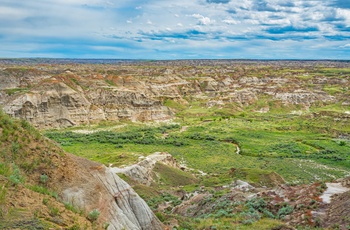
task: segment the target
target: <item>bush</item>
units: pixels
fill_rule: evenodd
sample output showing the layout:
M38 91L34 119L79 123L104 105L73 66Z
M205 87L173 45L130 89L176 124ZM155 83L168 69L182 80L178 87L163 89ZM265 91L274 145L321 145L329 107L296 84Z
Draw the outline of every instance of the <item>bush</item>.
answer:
M17 165L13 163L12 166L13 171L9 178L9 179L12 183L14 185L19 185L17 184L22 183L24 182L24 178L20 175L20 171Z
M100 212L96 209L95 209L90 212L89 213L87 217L87 219L91 221L92 222L96 221L98 218L100 214Z
M68 202L64 202L64 205L66 209L72 211L72 212L81 214L82 212L82 211L78 209L79 208L72 206L74 205Z
M155 213L155 214L158 219L162 222L166 221L165 220L165 218L162 213L158 212Z
M50 213L51 216L54 217L59 215L60 214L59 209L60 208L54 207L49 207Z
M266 203L264 199L262 198L254 198L250 200L246 203L247 208L248 207L254 209L258 211L263 212L267 204Z
M287 205L283 207L278 211L277 215L276 213L277 218L281 219L293 212L293 207L289 206L291 205Z
M40 182L44 184L46 184L48 180L48 176L46 174L42 174L40 177Z
M257 211L253 209L249 209L248 211L244 212L243 212L239 215L243 218L242 223L242 224L247 225L249 225L256 221L260 220L261 216L260 215Z

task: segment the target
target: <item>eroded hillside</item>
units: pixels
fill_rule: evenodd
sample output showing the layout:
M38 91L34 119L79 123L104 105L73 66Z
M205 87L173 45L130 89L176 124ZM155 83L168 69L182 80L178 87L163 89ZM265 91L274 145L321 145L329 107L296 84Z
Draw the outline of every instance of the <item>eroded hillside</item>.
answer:
M0 111L0 146L1 150L0 161L0 179L1 185L0 196L0 229L47 229L51 228L60 229L162 229L162 225L155 216L144 201L136 194L130 186L104 166L66 153L59 148L55 143L44 137L26 121L13 120Z
M231 115L238 111L242 111L253 105L255 110L262 113L281 107L304 111L308 111L310 107L334 104L342 106L349 106L349 87L350 81L349 70L346 62L250 62L228 61L184 61L172 62L144 62L109 64L38 64L34 65L2 64L0 74L1 104L6 112L12 116L26 119L36 126L41 128L64 127L94 123L107 120L112 121L124 120L139 121L151 121L170 120L183 106L200 104L201 107L216 108L223 111L214 111L226 115ZM343 113L338 119L349 119L349 113Z
M129 184L145 200L151 209L168 229L274 229L345 228L350 224L349 219L342 218L341 213L347 213L349 190L348 178L350 166L350 106L349 95L350 69L349 62L331 61L247 61L214 60L138 62L78 63L71 60L40 60L36 63L10 60L1 64L0 79L1 94L0 101L7 113L14 117L24 118L43 130L45 136L57 142L64 150L82 158L64 154L63 164L51 172L37 163L33 166L37 172L34 182L59 192L72 207L85 207L89 210L97 209L101 212L100 225L103 220L107 199L108 208L113 210L124 207L126 203L119 203L119 192L109 186L117 174L129 183L120 186L130 189ZM129 217L124 224L129 229L134 229L130 223L144 223L142 219ZM109 194L97 203L90 199L96 191ZM108 223L117 223L123 215L114 213ZM38 181L42 175L54 178L55 183ZM161 226L151 213L150 218L144 221ZM97 188L91 178L104 181ZM329 198L338 187L342 193ZM144 203L137 201L137 207L144 207ZM68 170L64 179L53 175L63 175ZM13 173L11 161L6 161ZM76 199L83 195L87 200ZM92 163L85 158L102 164Z

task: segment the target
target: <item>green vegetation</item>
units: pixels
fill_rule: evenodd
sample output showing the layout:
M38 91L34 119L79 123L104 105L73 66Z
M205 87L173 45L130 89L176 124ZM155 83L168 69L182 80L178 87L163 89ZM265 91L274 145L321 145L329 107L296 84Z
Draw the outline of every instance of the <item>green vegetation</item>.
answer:
M242 65L238 64L228 71L220 72L213 66L198 66L192 74L185 73L186 66L178 69L181 73L181 77L198 89L198 95L192 95L185 86L174 86L183 97L177 100L172 97L160 96L159 101L176 112L175 123L148 124L105 121L95 126L75 127L62 130L47 131L45 135L59 143L64 150L82 157L108 165L123 166L138 162L141 156L146 156L155 152L168 152L177 159L178 163L186 165L189 171L183 171L158 162L155 166L152 186L147 186L140 184L124 175L119 175L129 183L156 213L157 217L166 224L171 218L177 219L181 229L284 229L282 221L299 207L283 204L273 208L269 207L269 201L262 198L255 198L244 202L227 199L233 182L238 179L244 180L255 186L271 187L285 182L291 185L320 181L325 182L348 175L350 167L350 131L348 99L350 95L349 87L344 83L349 81L350 69L319 66L296 66ZM42 141L40 133L34 130L27 122L14 120L0 114L0 173L7 183L5 187L0 188L0 203L5 200L8 187L22 186L28 173L36 173L38 185L28 187L33 191L58 198L57 195L46 188L50 182L46 172L38 172L38 167L54 165L47 156L51 154L50 150L35 144L38 140ZM210 82L205 79L211 77L218 81L227 77L237 81L266 81L278 81L269 92L287 93L302 90L333 96L337 101L328 100L303 103L285 103L266 93L260 83L257 87L257 98L243 99L239 102L232 102L231 95L224 90L207 89L211 87ZM193 192L199 192L207 195L200 205L208 204L209 210L193 219L172 214L173 208L182 203L181 199ZM152 77L157 78L162 75L157 66L150 65L151 73L144 75L127 69L113 70L101 68L99 73L121 76L130 76L130 81ZM72 87L79 85L85 90L89 84L72 77L64 81ZM28 145L33 149L41 150L42 158L32 160ZM91 222L95 222L101 213L97 210L93 210L86 216ZM27 88L4 90L10 95L27 91ZM106 85L116 86L112 75L110 79L102 79ZM53 207L49 210L52 216L59 215L57 208ZM66 209L79 213L71 204L65 203ZM234 91L245 90L245 83L241 83ZM21 132L32 134L36 139L21 136ZM327 188L323 182L319 192ZM42 202L48 204L47 198Z
M96 209L92 210L92 211L88 213L87 220L88 218L91 222L95 222L98 218L100 216L100 212Z
M34 185L30 186L26 186L30 189L35 192L39 192L37 193L48 195L56 199L57 201L58 199L58 194L55 192L50 191L48 188L40 186L41 185Z
M0 229L56 229L63 225L68 229L75 229L70 227L79 226L72 222L76 220L64 220L61 214L60 201L57 192L53 191L49 181L51 170L55 167L54 158L57 158L64 153L54 144L45 138L27 122L11 118L0 111L0 210ZM30 199L40 199L33 206L31 202L28 206L28 196ZM42 199L42 203L38 202ZM49 213L49 218L46 217ZM73 211L74 209L67 209ZM84 220L88 223L88 220Z
M71 211L75 213L77 213L81 215L83 214L83 211L76 207L72 204L68 202L64 202L64 205L66 209Z
M46 174L42 174L41 176L40 174L40 181L42 184L46 184L48 180L48 176Z
M10 182L14 185L17 185L24 182L24 178L22 177L19 169L17 165L13 163L12 166L12 173L9 178Z
M169 166L158 162L155 166L154 171L154 173L156 173L159 180L157 183L162 185L166 185L174 187L187 185L197 183L198 181L192 174L183 171Z
M167 203L168 205L168 206L165 211L166 213L170 214L172 208L180 204L181 204L181 200L179 200L179 198L175 196L165 192L165 193L147 200L147 202L150 208L155 211L159 206L161 204Z
M276 209L271 209L263 199L253 199L245 203L223 199L230 190L216 189L229 184L238 179L246 181L253 185L272 187L280 183L299 184L317 181L327 181L346 176L350 167L350 141L341 137L350 134L350 125L343 119L333 119L344 113L347 109L339 105L329 105L322 107L315 107L300 115L291 114L297 107L279 107L277 102L268 114L253 112L268 103L268 97L249 107L246 112L234 112L233 108L220 109L215 107L208 109L200 102L195 102L188 106L179 106L178 120L176 124L142 124L134 123L100 124L95 132L85 134L79 131L82 127L64 130L52 130L44 134L58 142L67 151L106 164L117 166L128 165L138 162L140 156L146 156L155 152L168 152L174 156L180 164L184 164L193 169L192 173L197 174L197 180L189 173L158 163L154 167L155 180L151 187L136 183L126 176L122 176L148 204L162 222L167 224L170 218L177 218L181 229L253 229L251 228L268 229L283 227L283 219L293 211L293 207L285 204ZM177 194L182 190L188 193L201 190L209 192L214 195L203 201L215 204L204 214L194 219L172 214L173 208L182 203ZM177 106L176 102L167 101L166 104ZM202 175L200 171L204 171L208 175Z
M16 93L24 93L29 91L29 89L27 88L13 88L9 89L6 89L5 91L8 95L12 95Z
M324 118L311 118L307 116L250 113L243 116L235 116L226 118L218 117L207 122L200 118L183 123L189 128L185 131L181 131L181 125L144 126L136 124L110 131L100 131L89 134L75 133L71 131L51 131L45 135L59 142L66 151L106 164L125 165L137 162L138 157L160 151L168 152L180 161L182 161L192 168L219 175L216 184L225 183L233 177L249 180L254 183L263 180L256 175L263 175L275 172L282 176L289 183L305 183L317 180L330 180L333 176L342 177L350 166L349 156L350 144L345 140L339 140L335 138L339 133L350 132L350 125ZM239 169L235 175L228 173L232 168ZM236 144L240 147L240 154L236 153Z

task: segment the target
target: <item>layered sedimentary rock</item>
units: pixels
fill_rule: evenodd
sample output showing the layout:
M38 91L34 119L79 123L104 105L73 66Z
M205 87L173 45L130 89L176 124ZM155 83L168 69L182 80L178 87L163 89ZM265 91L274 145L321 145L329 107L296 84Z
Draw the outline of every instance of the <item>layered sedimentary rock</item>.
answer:
M179 62L133 63L115 66L111 65L61 65L46 66L34 65L30 67L3 68L0 72L0 104L8 114L28 120L36 126L42 128L62 127L93 123L106 120L155 121L171 119L175 111L164 106L164 101L171 100L184 105L191 104L194 100L201 102L203 106L211 106L224 107L229 104L238 111L243 111L245 106L260 103L264 111L269 111L269 102L277 102L284 105L308 109L310 106L331 103L338 101L345 105L349 104L347 92L350 80L349 76L343 74L340 78L321 75L323 70L318 71L304 63L259 63L242 65L238 62L217 61L218 66L214 66L211 61L203 61L195 65L190 61ZM308 74L305 70L310 70L313 74ZM340 63L324 63L335 65Z
M143 201L131 187L108 168L102 165L83 159L72 156L70 156L73 161L69 164L70 169L74 166L73 172L68 175L64 173L67 178L60 183L58 190L61 190L62 198L65 202L69 202L74 206L84 210L90 211L96 209L101 213L99 223L109 223L108 229L113 230L125 229L136 230L152 230L163 229L163 225L155 216L144 200Z
M86 124L108 120L116 121L122 119L134 121L149 121L164 120L172 118L173 114L168 108L162 105L160 101L146 96L141 91L94 85L88 90L84 90L78 85L70 85L57 79L50 79L50 81L31 89L30 91L13 95L5 95L2 98L3 107L4 111L14 117L24 118L36 126L41 128L64 127Z

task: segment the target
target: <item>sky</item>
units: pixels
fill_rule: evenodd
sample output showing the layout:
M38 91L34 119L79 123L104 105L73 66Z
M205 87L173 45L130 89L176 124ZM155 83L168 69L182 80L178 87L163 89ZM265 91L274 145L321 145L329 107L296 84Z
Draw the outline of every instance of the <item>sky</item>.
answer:
M51 58L100 58L123 59L339 59L350 60L350 0L189 0L71 0L0 0L0 58L44 57Z

